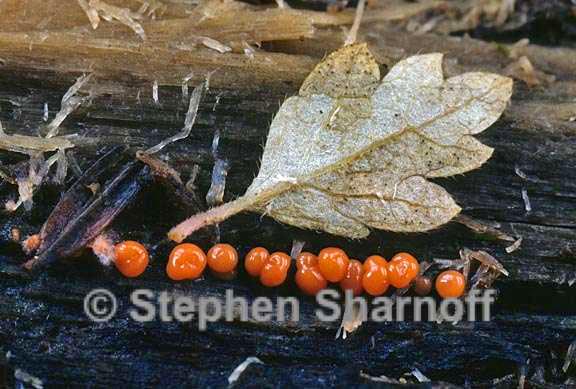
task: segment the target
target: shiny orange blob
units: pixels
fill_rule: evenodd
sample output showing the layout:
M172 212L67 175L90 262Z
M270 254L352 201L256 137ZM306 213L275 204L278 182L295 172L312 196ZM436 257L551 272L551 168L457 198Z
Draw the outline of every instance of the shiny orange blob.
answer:
M397 288L404 288L410 285L411 282L418 276L420 267L418 261L411 255L407 253L398 253L392 258L387 267L389 280L390 284Z
M387 271L387 266L388 262L381 256L377 255L372 255L366 259L363 265L362 288L369 294L373 296L379 296L385 293L389 286Z
M365 261L363 265L363 271L366 272L370 271L372 268L377 267L386 267L388 263L385 259L384 257L377 255L373 255L368 257Z
M132 278L137 277L143 273L148 265L149 261L149 255L147 250L141 243L134 241L124 241L114 246L115 261L114 262L117 269L126 277Z
M363 292L362 279L364 272L362 263L359 260L351 259L349 263L347 271L344 279L340 282L340 286L342 290L351 290L354 296L358 296Z
M302 292L308 295L312 295L313 296L323 289L327 287L327 281L322 275L319 270L316 266L308 266L306 267L302 267L296 272L295 279L296 283Z
M276 252L271 254L266 263L274 266L278 266L282 271L287 272L290 266L291 262L291 257L285 253L281 252Z
M296 260L296 265L297 269L301 269L307 267L318 266L318 257L315 255L311 253L307 252L303 252L298 255L298 256Z
M372 268L368 271L363 274L362 285L365 291L369 294L373 296L379 296L385 293L389 286L387 272L386 268L382 266Z
M345 278L349 263L349 259L346 253L341 249L333 247L329 247L321 250L318 256L318 266L321 273L327 280L334 283L339 282Z
M238 261L238 254L235 248L228 244L220 243L215 245L208 251L207 256L207 263L210 269L218 273L226 273L230 272L236 268Z
M176 281L188 279L195 279L201 276L206 266L207 260L205 253L200 247L190 243L184 243L176 246L170 254L166 269L168 277Z
M261 247L257 247L250 250L246 256L244 264L247 273L254 277L259 276L270 255L267 249Z
M282 284L286 280L287 276L287 269L277 264L268 262L263 268L260 274L260 281L264 286L269 287L276 287Z
M435 286L438 293L441 297L446 298L457 298L462 296L464 292L466 286L466 282L465 278L463 274L457 271L451 270L440 273L436 279Z

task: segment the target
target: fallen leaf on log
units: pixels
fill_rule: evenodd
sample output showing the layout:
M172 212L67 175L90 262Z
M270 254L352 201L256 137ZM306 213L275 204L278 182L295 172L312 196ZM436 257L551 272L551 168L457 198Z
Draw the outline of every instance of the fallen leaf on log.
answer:
M494 74L475 72L444 79L441 54L416 55L397 63L381 81L378 65L365 44L352 44L337 50L320 63L305 80L298 95L286 100L272 122L259 173L245 195L231 202L192 217L172 229L169 234L170 239L180 242L193 232L207 225L218 223L237 213L248 210L265 214L287 224L353 238L367 237L370 228L404 232L428 231L446 223L459 213L460 209L446 190L426 179L460 174L479 167L492 155L492 149L477 141L473 136L493 124L504 110L511 96L512 79Z

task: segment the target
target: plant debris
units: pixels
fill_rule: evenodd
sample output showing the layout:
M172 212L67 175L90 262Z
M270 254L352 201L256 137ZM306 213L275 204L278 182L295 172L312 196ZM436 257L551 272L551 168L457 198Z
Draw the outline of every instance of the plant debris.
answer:
M30 136L14 134L11 135L7 134L0 128L0 149L24 154L28 154L36 152L48 152L66 149L74 147L74 143L70 142L70 137L59 137L45 138Z
M460 214L454 218L454 221L466 226L473 231L478 234L483 235L494 238L499 240L511 242L515 242L517 239L499 230L500 225L494 226L490 225L462 214Z
M575 341L571 343L567 350L562 370L566 373L570 367L571 364L575 361L576 361L576 339Z
M294 262L302 252L306 242L302 240L295 240L297 239L293 240L290 256Z
M199 105L204 93L207 90L208 82L207 80L203 83L194 89L190 98L188 110L185 119L184 126L180 132L152 147L145 151L146 154L153 154L158 152L168 145L177 141L188 137L191 131L197 115Z
M146 40L146 34L141 24L137 20L142 19L144 13L148 7L147 5L142 6L139 11L135 12L127 8L111 5L102 0L90 0L87 4L86 0L78 0L79 4L86 14L94 30L99 27L100 18L110 22L116 20L133 30L142 40Z
M223 202L224 190L225 190L226 178L228 171L229 166L226 160L220 159L216 159L212 172L212 176L211 185L206 197L206 203L210 206L214 206Z
M519 366L518 371L518 389L524 389L525 387L526 380L528 371L528 367L529 361L525 361L527 362Z
M354 301L350 304L345 304L345 308L344 312L342 316L342 320L340 325L335 336L336 339L342 337L342 339L346 339L348 335L352 333L358 329L366 319L367 313L364 308L359 302Z
M445 33L460 31L474 30L480 26L490 27L497 29L502 29L507 25L523 24L522 16L520 12L514 12L516 0L468 0L456 2L446 2L443 4L445 12L439 15L424 15L423 21L419 21L421 25L431 24L426 30Z
M37 250L40 246L41 242L40 234L35 234L28 236L22 243L22 247L24 251L26 254L30 254Z
M391 384L397 385L402 383L398 380L389 378L388 377L383 375L377 376L372 376L362 371L360 371L359 375L361 376L360 377L368 380L374 382L382 383Z
M461 258L468 260L473 259L478 261L482 264L506 276L509 276L509 273L504 267L501 263L488 253L482 250L478 251L474 251L466 248L463 248L460 253Z
M54 118L46 127L47 133L45 138L52 138L58 135L60 126L67 116L79 107L83 103L88 100L89 97L78 96L78 93L84 85L88 83L92 78L92 74L87 74L79 77L76 81L67 91L61 99L61 108Z
M194 74L193 72L192 72L187 75L187 76L183 78L181 86L182 92L182 96L183 100L187 100L188 98L189 91L188 86L188 82L193 78Z
M413 368L411 372L412 375L416 378L418 382L422 383L423 382L431 382L429 378L424 375L418 368Z
M49 118L49 112L48 103L44 103L43 118L42 118L44 122L47 122Z
M101 264L105 266L110 266L115 258L114 244L119 240L115 237L111 237L115 234L106 233L102 233L95 238L92 242L88 243L87 247L90 247L95 255L97 256Z
M522 243L523 239L524 238L520 237L511 245L505 248L505 251L509 254L519 249Z
M55 154L46 160L45 161L42 153L38 153L30 155L27 172L17 175L16 180L18 187L19 198L16 202L12 201L8 201L5 205L5 207L9 212L13 212L23 204L25 209L28 211L32 210L34 192L42 183L46 176L47 176L52 165L57 162L59 158L59 154Z
M460 270L465 277L468 288L467 292L460 298L463 299L472 291L478 289L485 289L490 288L496 279L502 275L509 276L509 272L504 267L498 260L488 253L484 251L474 251L466 248L460 249L460 259L453 260L441 259L434 259L434 263L441 268L450 268ZM474 275L470 278L470 274L471 264L474 260L480 263ZM437 322L440 323L445 320L439 308L437 312Z
M220 222L237 213L248 210L263 213L287 224L353 238L363 238L369 234L369 227L401 232L427 231L446 223L459 213L460 209L445 189L425 179L463 173L481 166L492 155L492 149L480 143L472 136L484 130L498 119L510 99L512 82L510 78L488 73L468 73L445 80L442 71L442 54L430 54L413 56L397 63L381 81L378 65L365 44L352 44L337 50L320 63L303 83L299 95L286 100L272 122L259 173L245 195L231 202L192 217L171 229L169 239L180 242L193 232L207 225Z
M198 37L199 41L205 46L209 48L217 51L220 53L226 53L232 51L232 48L216 40L209 37Z
M22 384L24 383L35 389L43 389L45 384L40 378L36 377L25 371L21 369L16 369L14 372L14 377L18 386L26 386Z
M228 378L228 382L229 386L233 385L240 377L245 370L253 363L264 364L259 358L255 357L248 357L248 358L236 367L233 372L232 372Z
M187 182L186 181L185 187L187 191L193 193L197 190L196 181L197 178L200 172L200 168L199 166L195 164L192 168L192 172L191 172Z
M44 224L40 232L40 243L35 256L24 264L25 268L29 270L39 269L61 258L68 258L93 242L108 226L121 211L132 202L134 198L150 180L149 167L137 161L127 162L121 148L112 149L92 166L62 197ZM104 189L95 193L88 189L88 185L98 181Z
M142 5L138 12L151 18L151 19L155 19L156 17L161 16L168 10L168 6L160 0L137 0L142 3Z
M523 201L524 202L525 210L528 214L529 213L532 211L532 208L530 200L528 194L527 189L523 188L521 192Z
M131 203L136 196L153 178L157 179L168 188L167 192L172 195L189 210L196 211L200 208L196 197L186 189L179 173L167 164L152 156L172 143L185 138L189 135L196 118L199 104L208 82L206 79L200 86L196 87L192 93L183 129L179 132L145 151L138 151L135 159L127 159L122 146L113 148L90 167L64 194L44 224L39 234L34 235L36 244L28 248L27 253L37 251L36 256L25 263L24 267L30 270L42 268L60 258L71 256L86 247L90 247L104 265L110 264L114 256L113 247L115 235L105 231L118 214ZM66 163L55 176L65 176ZM56 160L64 154L60 150L50 158Z
M441 269L446 269L450 268L459 270L464 269L465 264L469 260L465 259L450 259L438 258L434 258L433 261L434 265L436 265Z
M220 137L220 132L217 130L214 135L212 145L212 153L215 162L213 167L210 187L206 196L206 204L211 207L222 203L226 184L226 178L228 173L229 165L227 161L219 157L218 152L218 148Z
M21 236L21 232L19 228L15 227L12 227L10 233L10 237L12 241L17 243L20 242Z
M152 88L152 94L153 100L156 105L159 105L159 95L158 90L159 88L157 80L154 80Z
M60 110L55 117L46 127L46 138L14 134L10 135L5 133L0 122L0 149L30 155L27 174L21 173L16 177L15 181L18 186L19 197L17 201L9 201L4 205L7 210L13 212L23 204L26 210L32 209L34 190L40 186L48 175L52 164L57 163L55 179L57 183L62 184L67 174L68 162L64 151L75 146L71 139L75 136L58 136L59 128L68 115L90 98L87 96L80 96L78 93L85 84L93 77L89 74L80 76L62 97ZM46 160L44 160L44 153L57 151ZM47 117L47 105L45 104L44 117Z
M504 74L524 82L529 87L534 87L542 84L543 83L550 83L555 81L555 76L547 74L536 69L528 58L527 56L522 56L506 67L503 71Z

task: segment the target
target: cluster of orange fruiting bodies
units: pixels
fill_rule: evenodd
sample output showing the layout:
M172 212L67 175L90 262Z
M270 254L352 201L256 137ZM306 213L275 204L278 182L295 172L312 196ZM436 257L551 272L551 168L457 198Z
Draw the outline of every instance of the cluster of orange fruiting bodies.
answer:
M296 259L296 268L295 281L300 290L307 295L315 295L331 283L338 283L342 290L351 290L354 295L359 295L365 292L372 296L384 295L390 286L401 289L413 286L416 293L422 295L430 293L432 286L430 279L420 275L420 265L416 258L407 253L398 253L389 261L378 255L369 256L363 263L348 256L343 250L333 247L321 249L317 256L308 252L301 252ZM238 263L238 252L232 245L222 243L216 244L205 254L203 250L195 244L184 243L175 247L170 254L166 268L167 277L177 281L195 279L201 276L207 265L218 278L230 279L234 277ZM246 272L253 277L258 277L262 285L269 287L275 287L285 283L291 264L290 256L281 252L270 253L264 247L257 247L250 250L245 258L244 265ZM115 263L118 270L127 277L136 277L143 273L148 265L148 252L142 244L134 241L126 241L115 245ZM462 273L454 270L447 270L437 276L435 286L437 293L444 298L457 298L463 295L466 285L466 280Z

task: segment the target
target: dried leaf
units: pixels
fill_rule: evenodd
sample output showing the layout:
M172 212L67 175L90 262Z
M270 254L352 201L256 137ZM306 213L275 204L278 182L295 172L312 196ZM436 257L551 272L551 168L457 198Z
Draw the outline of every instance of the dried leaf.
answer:
M304 82L298 95L286 100L272 122L259 173L245 195L234 201L194 216L172 229L168 236L178 243L194 231L206 225L219 222L238 212L249 210L266 214L282 222L302 228L314 229L352 238L361 238L369 235L369 228L406 232L428 231L446 223L460 212L460 208L443 188L430 182L426 178L450 176L478 168L491 156L492 150L471 136L484 130L498 119L510 99L512 79L494 74L475 72L444 79L442 71L442 54L435 53L410 57L396 64L380 82L379 66L365 44L354 44L343 47L330 55L314 69Z

